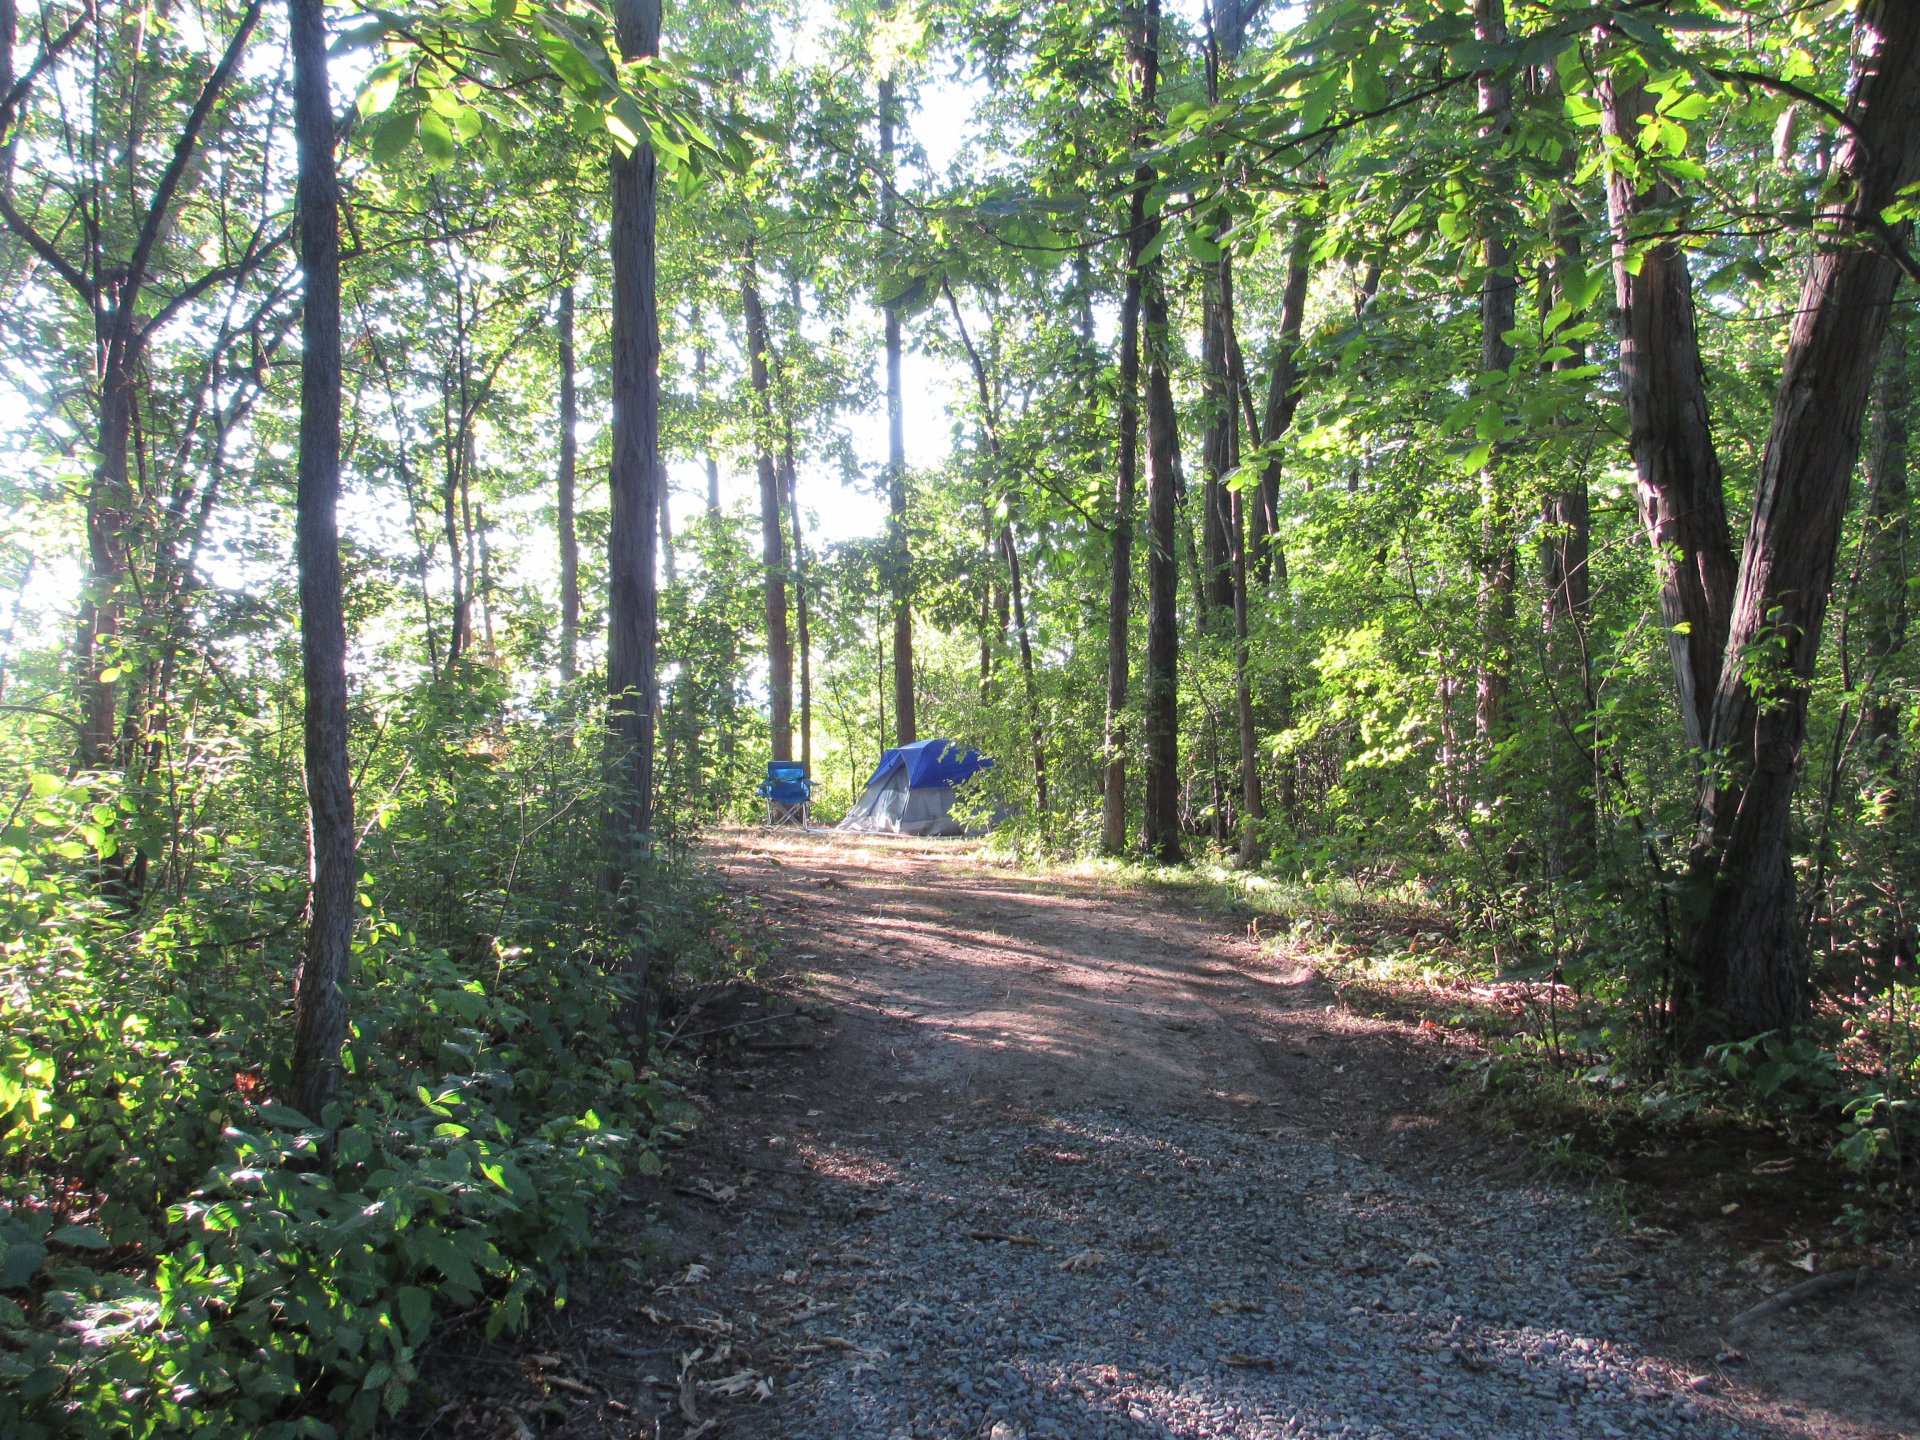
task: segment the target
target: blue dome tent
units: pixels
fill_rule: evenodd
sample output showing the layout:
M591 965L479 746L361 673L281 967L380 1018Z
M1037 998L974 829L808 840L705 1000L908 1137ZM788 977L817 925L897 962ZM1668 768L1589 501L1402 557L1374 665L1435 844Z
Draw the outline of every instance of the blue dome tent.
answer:
M955 788L995 762L975 750L945 739L929 739L886 750L875 771L839 828L850 831L921 836L962 835L965 828L950 812L957 793Z

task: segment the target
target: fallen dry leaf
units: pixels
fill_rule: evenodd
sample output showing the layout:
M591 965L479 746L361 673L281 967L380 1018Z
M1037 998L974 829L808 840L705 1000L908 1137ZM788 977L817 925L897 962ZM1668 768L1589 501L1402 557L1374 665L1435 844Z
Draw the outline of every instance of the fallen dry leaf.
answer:
M1108 1263L1110 1257L1104 1252L1098 1249L1087 1249L1076 1253L1060 1263L1057 1267L1060 1271L1071 1273L1082 1273L1094 1270Z
M751 1370L743 1369L730 1375L711 1381L702 1382L700 1389L728 1398L737 1398L748 1396L760 1401L770 1399L774 1391L770 1379Z

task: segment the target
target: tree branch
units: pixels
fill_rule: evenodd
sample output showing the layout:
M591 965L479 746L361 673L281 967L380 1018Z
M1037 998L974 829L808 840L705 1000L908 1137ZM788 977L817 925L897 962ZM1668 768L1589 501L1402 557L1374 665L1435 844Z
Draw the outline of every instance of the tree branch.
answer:
M204 85L175 144L171 158L148 207L128 263L126 287L119 301L124 316L131 317L133 301L142 283L144 272L210 113L235 69L260 15L263 0L248 0L248 5L215 70Z
M188 303L215 286L249 274L291 237L292 228L289 224L263 245L257 230L247 250L238 260L204 273L186 285L163 305L153 316L140 326L140 333L143 338L154 333Z
M97 285L69 261L15 208L10 191L0 187L0 219L9 231L24 242L78 294L91 306L95 302L98 291Z
M26 98L33 84L52 62L77 38L93 11L92 3L88 3L63 32L43 45L40 53L25 73L12 83L0 99L0 148L8 143L7 132L14 122L19 108ZM3 42L10 45L13 37L9 33Z

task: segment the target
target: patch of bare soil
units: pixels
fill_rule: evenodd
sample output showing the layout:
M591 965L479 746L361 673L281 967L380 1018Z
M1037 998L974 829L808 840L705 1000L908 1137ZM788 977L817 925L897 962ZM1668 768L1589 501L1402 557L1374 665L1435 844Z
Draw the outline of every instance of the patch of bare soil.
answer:
M1676 1236L1629 1231L1585 1198L1533 1182L1522 1159L1446 1113L1442 1093L1469 1043L1442 1029L1352 1014L1310 968L1275 960L1216 916L1093 880L1028 877L958 843L735 831L712 846L726 884L763 907L783 935L783 979L683 1017L680 1029L707 1047L701 1131L606 1235L605 1263L531 1347L475 1359L497 1375L481 1399L441 1412L437 1433L659 1436L1327 1436L1809 1436L1879 1440L1920 1432L1914 1373L1920 1330L1912 1274L1887 1271L1732 1327L1726 1322L1787 1280L1703 1225Z

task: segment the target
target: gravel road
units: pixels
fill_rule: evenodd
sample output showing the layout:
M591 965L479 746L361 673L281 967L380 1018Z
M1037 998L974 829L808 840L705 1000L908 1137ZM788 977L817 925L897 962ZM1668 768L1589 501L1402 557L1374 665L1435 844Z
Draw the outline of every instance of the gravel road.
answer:
M1215 920L1069 880L1042 887L928 848L746 840L726 857L734 881L784 917L814 1023L749 1033L776 1037L718 1067L708 1135L675 1166L680 1253L646 1316L680 1335L677 1401L653 1434L823 1440L961 1437L1014 1440L1170 1437L1402 1437L1412 1440L1866 1435L1829 1415L1800 1425L1747 1402L1712 1361L1662 1347L1661 1309L1686 1261L1666 1235L1635 1231L1588 1195L1539 1183L1437 1109L1452 1054L1446 1039L1347 1015L1313 973L1281 966Z

